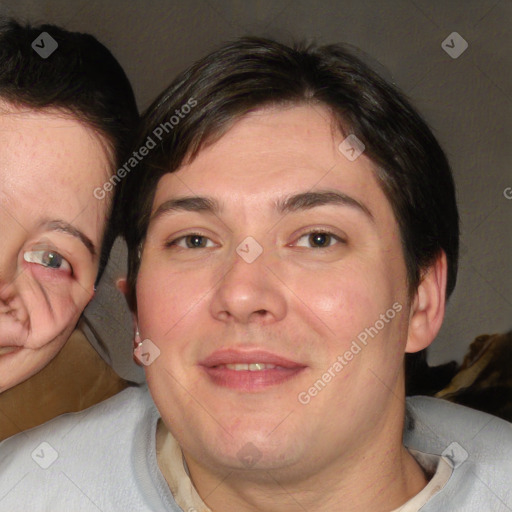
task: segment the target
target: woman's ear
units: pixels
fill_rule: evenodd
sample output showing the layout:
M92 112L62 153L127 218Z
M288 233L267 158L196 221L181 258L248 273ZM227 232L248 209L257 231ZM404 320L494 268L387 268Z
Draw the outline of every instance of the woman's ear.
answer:
M416 291L411 308L410 314L406 352L412 353L422 350L430 345L440 330L444 317L446 302L447 264L446 254L442 250L432 264L424 272L420 283Z

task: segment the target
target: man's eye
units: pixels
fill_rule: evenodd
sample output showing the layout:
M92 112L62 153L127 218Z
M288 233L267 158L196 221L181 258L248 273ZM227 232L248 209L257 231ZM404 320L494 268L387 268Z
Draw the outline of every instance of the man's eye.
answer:
M204 236L196 234L190 234L176 239L166 244L168 247L173 246L178 246L182 248L192 249L212 247L215 245L211 240Z
M34 251L26 251L24 254L24 260L30 263L38 264L48 268L66 271L71 273L71 266L58 252L50 250L38 250Z
M333 245L337 242L344 242L339 237L331 233L327 232L311 232L303 235L299 238L296 244L298 246L316 248L325 248L329 247Z

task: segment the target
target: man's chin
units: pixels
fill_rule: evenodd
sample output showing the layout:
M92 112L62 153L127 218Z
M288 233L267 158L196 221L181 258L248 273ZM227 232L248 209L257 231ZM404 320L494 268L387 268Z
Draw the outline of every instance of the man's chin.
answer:
M252 478L256 481L264 481L268 479L269 471L276 471L284 476L295 472L300 467L300 463L306 459L303 454L301 457L297 452L297 448L291 443L285 446L277 446L259 443L255 443L248 441L238 445L224 446L224 451L220 451L221 447L217 448L214 453L210 453L209 462L209 466L217 469L222 468L227 472L234 472L240 474L244 473L244 478ZM202 451L201 463L205 463L204 453Z
M193 451L204 460L204 454L209 453L209 458L213 467L223 467L227 470L232 471L254 469L265 470L273 470L291 466L304 459L304 456L299 453L304 443L289 430L290 426L284 431L278 432L279 428L269 426L267 422L261 423L253 422L251 426L240 425L235 431L231 430L231 436L223 429L215 434L211 432L206 438L196 439L194 443L194 448L203 445L203 447L199 452Z

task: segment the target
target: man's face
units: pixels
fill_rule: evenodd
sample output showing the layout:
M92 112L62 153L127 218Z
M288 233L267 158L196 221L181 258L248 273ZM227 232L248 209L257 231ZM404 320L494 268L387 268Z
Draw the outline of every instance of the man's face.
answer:
M376 442L390 422L401 423L403 384L402 362L407 338L409 307L405 268L399 230L390 205L373 175L373 165L364 153L352 162L337 148L344 138L336 129L326 109L303 106L286 109L265 109L242 118L219 140L201 151L195 160L174 173L165 175L158 184L137 282L137 315L142 339L149 339L161 353L146 369L150 390L165 422L188 456L212 468L244 468L250 459L262 468L291 468L323 466L343 451L348 457L366 443ZM147 360L158 352L149 344Z
M71 333L81 313L93 295L94 282L98 267L98 254L108 206L107 200L100 201L94 198L93 190L107 179L109 166L107 155L97 135L76 120L47 111L39 113L2 103L0 111L0 205L1 244L0 261L0 393L21 382L40 370L56 355Z

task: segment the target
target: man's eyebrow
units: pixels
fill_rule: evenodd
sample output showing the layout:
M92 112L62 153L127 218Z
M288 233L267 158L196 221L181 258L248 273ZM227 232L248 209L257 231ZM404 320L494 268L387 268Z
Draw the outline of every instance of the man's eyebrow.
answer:
M160 205L151 217L150 221L153 221L165 213L173 211L180 211L199 212L201 211L217 215L221 210L220 204L215 200L211 198L201 197L182 197L178 198L172 199L166 201Z
M291 196L283 200L276 201L276 208L280 214L284 214L300 210L304 210L325 205L337 205L346 206L357 209L366 215L374 223L374 216L365 204L344 193L336 191L327 190L325 191L318 191L302 193Z
M287 197L286 199L280 199L275 201L274 205L279 214L283 215L295 211L309 209L325 205L336 205L347 206L358 210L365 214L374 223L373 215L366 205L352 197L344 193L330 190L318 191L301 193ZM197 197L182 197L168 200L161 204L152 216L150 221L154 220L165 213L173 211L207 212L216 215L220 214L221 208L220 203L212 198L195 196Z
M81 231L69 223L61 220L54 220L50 221L47 221L42 224L42 226L45 230L62 232L66 234L70 235L80 240L83 244L88 250L93 257L96 255L96 249L94 244L89 237L88 237Z

